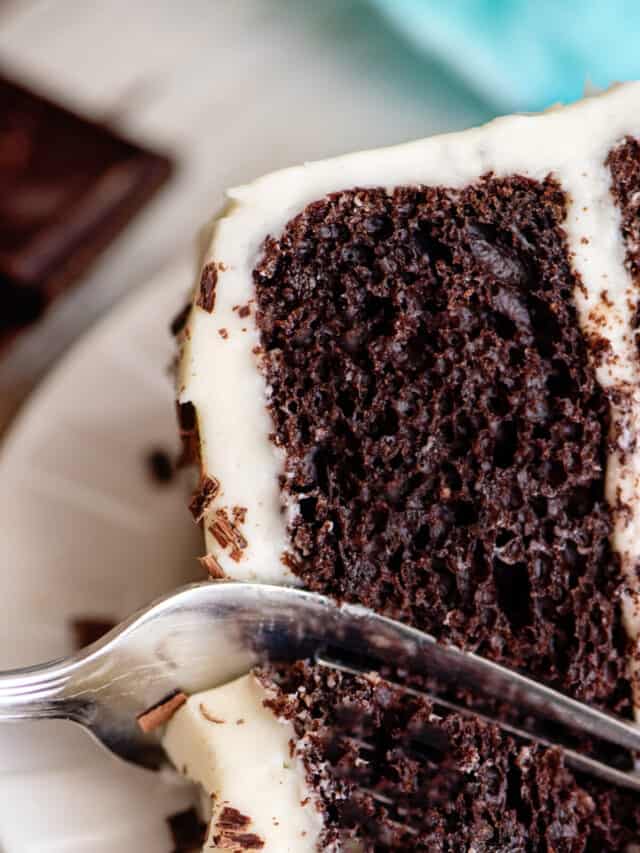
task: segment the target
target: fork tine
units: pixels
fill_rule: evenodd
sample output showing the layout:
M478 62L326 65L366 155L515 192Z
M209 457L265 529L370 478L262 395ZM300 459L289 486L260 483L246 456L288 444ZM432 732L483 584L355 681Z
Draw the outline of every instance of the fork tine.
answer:
M387 682L408 694L426 699L435 705L464 716L477 719L489 724L497 725L504 731L520 739L535 743L547 748L558 747L562 750L568 764L575 770L595 776L615 785L640 792L640 774L621 770L598 760L582 754L573 749L550 741L538 735L503 721L495 719L425 691L421 691L385 677ZM347 674L357 676L366 676L367 672L356 667L321 656L316 656L316 664Z

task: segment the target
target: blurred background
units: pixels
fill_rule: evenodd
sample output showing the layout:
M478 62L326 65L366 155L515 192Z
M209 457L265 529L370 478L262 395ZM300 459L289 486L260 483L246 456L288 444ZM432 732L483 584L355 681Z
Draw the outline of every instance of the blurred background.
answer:
M143 146L168 154L174 162L173 176L109 246L85 268L72 289L54 301L43 318L25 328L0 350L0 424L6 424L24 395L77 336L120 298L190 247L195 231L220 205L223 189L278 167L364 147L373 147L478 123L504 111L541 109L555 101L579 97L586 83L597 86L633 76L640 61L632 41L640 22L639 4L620 0L571 2L514 0L165 0L0 0L0 70L45 96L110 127ZM0 196L12 193L0 168ZM0 241L11 224L0 217ZM0 261L0 292L6 273ZM0 140L8 125L0 120Z

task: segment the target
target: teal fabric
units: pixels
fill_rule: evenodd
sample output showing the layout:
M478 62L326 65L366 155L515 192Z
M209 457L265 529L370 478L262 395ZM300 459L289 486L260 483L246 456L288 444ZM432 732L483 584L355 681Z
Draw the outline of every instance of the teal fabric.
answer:
M538 110L556 101L569 101L580 97L587 83L603 88L616 81L640 77L640 0L372 0L382 13L419 48L452 68L468 85L500 110Z

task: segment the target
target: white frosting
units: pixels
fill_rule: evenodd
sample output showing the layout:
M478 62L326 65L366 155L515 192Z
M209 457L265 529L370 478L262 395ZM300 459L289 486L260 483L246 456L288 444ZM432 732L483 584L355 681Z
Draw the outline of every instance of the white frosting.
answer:
M631 329L637 294L625 266L619 214L610 193L610 175L604 163L610 149L628 134L640 137L640 83L615 86L606 93L539 115L519 115L501 118L479 128L384 149L363 152L280 171L228 192L229 205L215 224L207 260L219 264L215 310L210 314L196 307L191 316L181 364L180 400L194 402L198 413L204 469L219 478L222 488L212 509L246 506L248 515L242 530L249 544L236 564L208 533L208 545L230 577L287 583L295 579L280 560L287 547L287 523L290 513L283 509L279 482L284 462L268 436L274 427L266 408L268 390L257 368L257 357L252 350L260 342L253 315L243 320L232 307L249 303L254 294L252 275L265 235L279 235L287 221L309 203L329 193L358 186L422 184L463 187L489 171L501 177L517 173L541 180L552 172L570 200L566 229L576 268L586 289L574 295L583 327L609 340L614 356L597 368L598 379L612 399L612 414L622 436L608 463L607 494L615 513L614 547L620 552L631 583L636 587L635 566L640 556L640 504L639 500L640 450L636 438L640 424L640 367ZM630 632L636 637L640 624L632 595L627 598L625 613ZM618 494L630 507L624 512L616 511ZM226 340L217 333L220 327L229 332ZM601 300L606 289L610 306ZM614 401L622 393L623 405Z
M296 738L291 723L278 718L262 704L268 693L253 675L246 675L223 686L193 695L169 721L163 743L168 755L177 769L202 786L211 810L211 818L204 850L234 851L233 832L227 830L218 822L225 808L234 808L251 821L238 832L257 834L263 842L262 853L314 853L323 823L315 795L308 788L300 760L291 756L290 742ZM218 836L218 846L213 845Z

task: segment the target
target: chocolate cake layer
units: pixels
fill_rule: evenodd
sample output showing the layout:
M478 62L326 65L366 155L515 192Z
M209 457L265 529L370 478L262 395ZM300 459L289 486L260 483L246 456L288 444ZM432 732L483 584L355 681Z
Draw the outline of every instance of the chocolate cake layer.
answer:
M354 600L505 663L521 668L579 697L629 710L619 600L622 581L619 560L610 550L611 516L603 493L609 406L591 367L571 295L580 282L572 270L563 225L566 214L565 194L551 177L539 182L518 175L500 179L488 176L463 189L424 186L344 191L315 203L289 222L280 237L268 239L255 274L257 306L276 442L286 456L282 488L300 507L289 530L297 559L294 568L306 586L340 598Z
M638 215L640 192L640 84L626 84L567 108L536 116L511 116L470 131L292 168L230 191L228 205L214 224L199 286L180 336L179 403L191 412L202 480L191 505L206 534L205 562L214 576L297 584L374 608L531 675L588 702L630 715L640 633L640 393ZM347 684L295 667L279 674L284 690L274 702L308 746L309 779L325 791L326 827L361 827L368 849L623 851L638 835L637 798L569 773L558 753L525 746L478 722L445 715L442 724L455 782L451 789L423 753L415 764L406 752L405 733L431 710L393 693L372 698L379 685ZM366 784L397 787L409 812L388 814L349 787L357 754L334 740L340 695L368 721L375 748ZM388 837L374 840L363 814L387 825ZM398 823L416 823L417 837L393 836Z
M300 662L293 665L265 668L258 674L268 691L278 684L277 693L264 703L277 715L292 722L297 738L291 750L302 758L310 788L320 793L324 816L324 828L319 849L345 849L349 839L356 838L363 853L383 851L474 851L478 853L493 851L555 851L559 853L621 851L639 835L640 807L637 798L575 774L565 766L560 752L518 742L492 725L435 709L426 699L410 696L380 679L357 678Z

